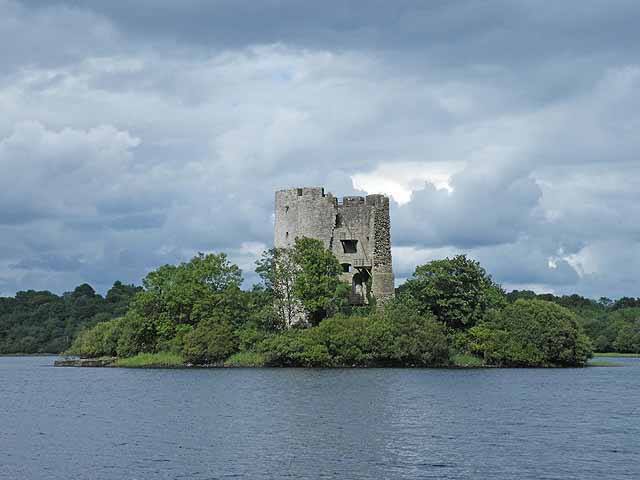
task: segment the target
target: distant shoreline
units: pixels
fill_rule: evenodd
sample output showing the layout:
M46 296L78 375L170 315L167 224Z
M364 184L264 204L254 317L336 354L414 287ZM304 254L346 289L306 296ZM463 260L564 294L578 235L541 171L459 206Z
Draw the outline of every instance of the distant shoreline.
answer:
M34 357L55 356L59 356L62 354L60 353L1 353L0 357Z
M598 353L594 353L594 357L598 357L627 358L640 358L640 353L619 353L613 352L605 353L607 352L600 353L602 352L596 352Z
M598 361L588 363L583 367L569 367L557 366L535 367L502 366L483 364L460 364L424 366L406 365L339 365L327 367L287 366L253 365L246 364L242 365L222 362L214 364L202 365L174 362L154 362L150 360L142 362L129 362L125 359L119 359L115 357L100 357L98 358L62 358L55 361L53 366L60 367L93 368L126 368L149 369L218 369L241 368L288 368L307 369L311 368L346 369L369 369L392 368L411 369L415 368L428 369L516 369L543 368L548 369L602 367L624 366L623 364ZM623 354L627 358L640 358L639 354ZM599 354L595 357L606 358L605 354ZM622 354L617 354L619 358Z
M54 366L91 367L132 368L182 368L186 369L195 368L261 368L259 367L241 366L223 365L194 366L185 364L177 365L156 365L152 364L136 366L120 366L115 364L118 359L104 359L59 359L54 362ZM640 358L640 354L632 353L600 352L595 352L593 358ZM62 353L14 353L10 354L0 354L0 358L25 357L50 357L48 356L63 357ZM429 367L430 368L462 369L481 368L500 368L493 365L449 365L451 366ZM369 367L356 367L359 368L389 368L371 366ZM336 368L357 368L348 366L335 367ZM416 368L408 366L406 367L391 367L394 368ZM518 368L516 367L504 367L507 368ZM304 367L294 367L297 368L306 368Z

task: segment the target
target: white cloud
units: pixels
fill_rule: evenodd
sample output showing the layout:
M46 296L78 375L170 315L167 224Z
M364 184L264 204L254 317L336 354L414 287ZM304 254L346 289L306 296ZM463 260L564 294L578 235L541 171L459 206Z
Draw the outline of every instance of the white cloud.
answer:
M384 193L390 196L400 205L410 202L413 192L424 189L425 183L429 183L438 190L444 190L450 193L454 192L451 183L451 176L463 169L464 164L460 162L437 162L425 163L400 161L392 163L384 163L378 166L372 171L364 173L358 173L351 176L354 189L364 191L368 194Z

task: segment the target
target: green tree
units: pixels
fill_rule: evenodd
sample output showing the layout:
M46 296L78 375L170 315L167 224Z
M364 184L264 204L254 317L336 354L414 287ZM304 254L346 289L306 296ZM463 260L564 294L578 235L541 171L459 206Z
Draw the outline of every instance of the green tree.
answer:
M613 303L610 308L617 310L631 308L640 308L640 298L626 297L622 297Z
M121 316L125 314L129 306L130 301L136 294L142 291L142 287L132 285L127 285L117 280L108 291L105 297L105 302L109 305L112 315Z
M607 323L611 326L608 330L615 338L612 343L614 351L622 353L640 353L640 308L636 307L614 310L607 318Z
M218 307L224 307L225 297L231 292L238 291L242 280L241 270L229 261L224 253L207 255L200 253L190 261L177 266L165 265L148 274L143 281L145 291L140 293L136 296L132 306L138 313L148 318L158 319L164 315L172 324L195 324L203 315Z
M312 325L317 325L327 314L336 301L336 295L341 292L337 289L340 284L339 275L341 271L341 267L337 259L332 252L325 248L322 242L316 239L306 238L296 238L292 253L292 258L297 268L292 288L293 295L300 301L307 312Z
M59 353L69 348L73 340L82 330L120 315L125 311L133 293L121 295L118 305L111 303L100 295L88 284L82 284L72 291L59 296L49 292L26 291L17 293L14 298L0 298L0 353Z
M636 323L625 324L619 329L618 334L614 343L615 351L623 353L640 353L640 322L634 322Z
M469 330L470 350L484 358L485 362L502 366L583 366L592 354L590 341L580 328L577 317L568 309L551 302L536 300L519 300L500 311L496 310L489 313L485 320Z
M177 342L173 341L178 334L184 336L185 330L180 326L187 325L195 328L205 320L210 324L227 322L233 325L240 325L246 321L250 315L247 300L248 294L239 288L242 281L241 270L229 261L224 253L207 255L200 253L192 259L176 266L166 265L148 274L143 281L144 291L138 293L132 303L131 309L127 317L131 316L131 321L127 323L123 333L128 338L123 338L120 351L129 355L139 353L156 351L163 348L175 350Z
M324 318L339 311L345 310L348 304L349 286L339 281L338 277L341 271L338 261L331 251L327 250L319 240L307 238L297 238L293 249L275 248L265 251L257 262L256 272L261 277L265 290L272 298L273 315L274 319L272 325L276 330L295 324L301 317L306 316L312 325L316 325Z
M505 296L501 287L495 283L477 261L469 259L464 255L459 255L454 257L441 260L436 260L417 267L412 277L406 282L401 290L401 295L407 295L414 300L416 306L422 314L431 313L450 327L457 329L472 327L492 308L498 308L505 304Z
M263 252L262 256L256 263L256 272L262 280L266 293L272 298L272 314L273 320L272 325L274 329L281 329L293 324L300 311L299 302L294 295L293 287L298 269L293 260L290 250L282 248L273 248Z

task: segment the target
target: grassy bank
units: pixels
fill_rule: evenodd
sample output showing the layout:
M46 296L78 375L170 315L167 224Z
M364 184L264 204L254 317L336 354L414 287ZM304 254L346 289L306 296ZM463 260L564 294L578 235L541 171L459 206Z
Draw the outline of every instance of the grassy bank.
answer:
M616 358L614 357L621 358L640 358L640 354L634 353L624 353L608 352L610 353L604 352L597 352L599 353L594 353L594 357L611 357Z
M463 368L477 368L486 366L483 361L479 358L475 356L466 354L459 353L454 355L451 357L452 365L456 367Z
M624 364L620 363L607 361L597 360L593 361L593 360L588 362L587 367L621 367L625 366Z
M265 366L266 362L266 356L263 354L249 351L237 352L239 353L234 354L225 361L224 364L225 367L261 367Z
M158 353L142 353L132 357L122 358L117 359L115 363L115 367L136 368L173 368L185 366L185 359L181 355L167 352L160 352Z

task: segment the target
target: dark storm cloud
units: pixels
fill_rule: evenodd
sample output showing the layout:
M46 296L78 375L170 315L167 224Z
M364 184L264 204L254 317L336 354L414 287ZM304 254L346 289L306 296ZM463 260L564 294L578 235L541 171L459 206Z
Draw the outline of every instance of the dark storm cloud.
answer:
M120 29L145 41L156 39L162 43L185 42L200 45L213 45L233 48L280 42L313 48L420 51L434 52L445 62L463 64L474 63L529 62L535 59L548 59L550 54L569 57L586 51L607 53L616 56L634 52L638 44L636 31L640 5L632 0L605 2L594 0L569 1L552 3L539 0L478 2L473 0L423 2L414 0L397 0L391 7L387 0L333 0L321 2L302 2L295 0L267 0L258 2L250 0L189 0L177 2L170 0L140 0L134 6L127 0L100 1L72 0L62 1L28 0L23 5L43 9L55 9L61 6L105 16Z
M392 207L396 276L408 277L418 262L462 252L479 259L498 280L510 286L607 296L635 295L636 273L640 268L640 227L632 220L639 215L640 67L638 60L640 4L634 1L431 1L219 1L189 0L97 1L0 1L0 146L0 295L24 288L49 288L61 292L87 280L103 291L115 280L137 281L157 265L185 260L198 251L224 250L248 272L260 250L271 242L273 190L298 185L322 185L337 194L383 191L406 203Z

